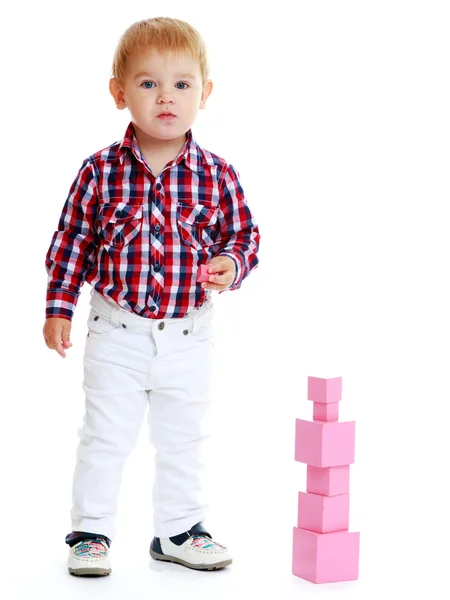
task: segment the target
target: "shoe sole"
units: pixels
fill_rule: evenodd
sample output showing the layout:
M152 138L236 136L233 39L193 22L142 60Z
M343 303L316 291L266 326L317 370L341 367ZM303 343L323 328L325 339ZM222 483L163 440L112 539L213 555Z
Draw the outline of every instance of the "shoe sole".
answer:
M231 564L233 559L230 559L220 562L212 564L200 564L196 565L191 563L186 562L181 559L167 555L162 555L153 551L150 547L150 554L153 559L162 561L169 562L177 563L192 569L199 570L208 570L208 571L221 569Z
M68 566L68 570L71 575L87 577L91 576L95 577L108 576L111 572L111 568L107 569L108 568L98 568L100 567L92 568L82 568L74 569Z

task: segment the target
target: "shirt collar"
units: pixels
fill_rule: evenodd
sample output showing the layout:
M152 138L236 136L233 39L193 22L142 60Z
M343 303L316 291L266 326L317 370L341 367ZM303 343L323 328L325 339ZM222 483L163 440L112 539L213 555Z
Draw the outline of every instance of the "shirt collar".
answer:
M175 164L178 164L184 160L187 167L196 172L203 173L203 164L206 159L204 154L193 138L191 127L186 133L186 141L175 160ZM135 133L133 122L131 121L128 125L123 139L110 156L110 161L118 160L122 163L127 150L131 151L137 159L142 161L144 158L141 152Z

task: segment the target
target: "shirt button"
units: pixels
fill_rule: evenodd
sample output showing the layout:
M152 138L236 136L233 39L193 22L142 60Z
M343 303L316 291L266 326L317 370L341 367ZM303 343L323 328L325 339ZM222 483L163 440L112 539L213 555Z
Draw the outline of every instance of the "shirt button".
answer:
M154 306L152 306L149 308L150 312L154 312L156 310L156 306L152 305Z
M156 184L156 189L159 190L161 189L162 185L159 183Z
M122 218L124 215L124 211L120 210L118 210L115 212L115 216L118 218Z
M159 330L163 330L165 326L164 322L162 322L158 324L158 328Z
M158 263L157 262L154 266L154 270L157 272L159 272L161 269L161 265Z
M198 214L197 216L196 214L195 221L197 221L197 222L202 220L202 215Z
M155 231L159 232L161 228L162 227L158 224L156 224L154 230L155 228Z

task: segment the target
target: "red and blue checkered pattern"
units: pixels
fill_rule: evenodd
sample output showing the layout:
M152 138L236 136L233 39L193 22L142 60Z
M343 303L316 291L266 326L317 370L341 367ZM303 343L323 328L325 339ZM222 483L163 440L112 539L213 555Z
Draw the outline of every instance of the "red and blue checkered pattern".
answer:
M186 142L174 160L169 162L155 179L139 147L131 121L123 139L85 159L71 187L46 257L46 267L48 278L46 316L72 319L82 284L86 281L104 296L109 297L126 310L148 318L181 318L194 308L202 305L212 290L204 290L196 280L198 267L218 255L228 256L235 261L236 277L227 291L239 288L243 280L258 264L259 230L246 202L237 170L223 159L199 146L193 138L191 128L186 134Z

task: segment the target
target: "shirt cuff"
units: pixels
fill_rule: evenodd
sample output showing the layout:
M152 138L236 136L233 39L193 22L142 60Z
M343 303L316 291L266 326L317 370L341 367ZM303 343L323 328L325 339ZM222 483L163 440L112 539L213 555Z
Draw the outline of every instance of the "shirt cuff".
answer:
M78 295L75 294L66 290L58 289L48 289L46 299L46 318L55 317L64 318L71 321L73 317L75 308L78 300Z

